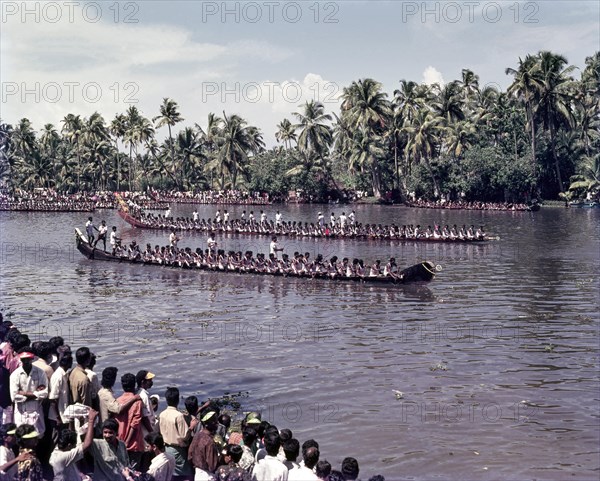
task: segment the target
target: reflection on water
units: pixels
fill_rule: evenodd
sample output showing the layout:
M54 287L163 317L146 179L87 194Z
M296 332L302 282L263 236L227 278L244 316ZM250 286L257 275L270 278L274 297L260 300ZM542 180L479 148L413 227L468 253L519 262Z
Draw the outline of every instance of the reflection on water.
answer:
M358 221L404 224L482 224L501 240L484 244L413 244L394 241L282 239L285 250L370 260L394 256L403 267L428 258L444 269L430 285L385 286L315 280L213 273L87 261L74 248L73 227L82 226L88 214L0 213L1 264L0 307L35 340L61 334L73 346L88 345L99 354L98 369L115 363L124 373L152 366L157 375L154 391L161 394L167 385L178 385L185 395L196 394L203 399L242 390L240 401L245 409L258 409L279 427L290 427L301 441L313 436L320 442L324 456L336 466L346 454L359 457L363 479L380 472L390 479L530 479L598 478L598 361L598 259L600 212L548 209L536 213L436 211L377 206L357 206ZM166 233L130 229L111 211L97 211L93 216L118 226L123 238L143 244L166 244ZM219 244L226 249L268 251L268 238L220 237ZM277 206L264 209L271 217L278 207L288 219L313 221L319 206ZM205 247L206 236L188 232L180 244ZM173 215L190 215L194 206L175 206ZM357 451L357 428L369 447ZM215 206L200 206L200 216L214 215ZM237 217L245 207L228 209Z

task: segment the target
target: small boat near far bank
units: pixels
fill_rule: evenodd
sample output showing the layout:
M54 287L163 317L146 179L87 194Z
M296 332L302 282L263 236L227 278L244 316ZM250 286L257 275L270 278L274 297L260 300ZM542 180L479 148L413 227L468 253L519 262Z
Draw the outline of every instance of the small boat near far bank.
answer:
M192 265L164 264L145 261L140 258L132 258L125 256L114 255L110 252L106 252L91 245L86 236L76 227L76 247L87 259L142 265L151 265L172 268L236 274L243 274L264 275L312 279L321 279L331 281L356 282L378 284L393 284L400 285L417 282L430 282L442 268L429 261L424 261L399 271L394 277L386 276L356 276L350 277L342 275L331 276L325 273L297 274L290 272L271 272L259 271L252 268L248 269L223 269L201 265Z

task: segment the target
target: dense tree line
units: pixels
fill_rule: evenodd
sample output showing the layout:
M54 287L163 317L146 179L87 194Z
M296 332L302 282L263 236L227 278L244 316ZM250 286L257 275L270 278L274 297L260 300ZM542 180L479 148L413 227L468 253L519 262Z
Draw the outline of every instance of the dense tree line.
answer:
M328 113L319 101L308 101L275 127L279 146L266 151L261 130L239 116L209 113L205 129L196 124L176 132L173 128L184 121L174 100L165 98L155 118L145 118L134 105L108 122L97 112L86 118L71 113L62 119L60 128L48 123L38 133L26 117L14 126L0 122L0 181L9 187L52 187L62 191L95 190L139 190L150 186L163 189L192 190L237 188L265 191L275 196L299 189L316 199L342 195L345 190L362 190L376 197L411 195L433 199L443 196L471 200L524 200L531 197L557 198L581 196L600 188L600 52L586 59L585 68L579 72L560 55L545 51L520 59L515 67L505 69L513 81L505 92L489 86L481 88L477 74L465 68L460 79L441 85L425 85L404 79L390 96L375 79L360 79L343 89L339 112ZM156 131L167 126L168 136L160 145L156 139Z

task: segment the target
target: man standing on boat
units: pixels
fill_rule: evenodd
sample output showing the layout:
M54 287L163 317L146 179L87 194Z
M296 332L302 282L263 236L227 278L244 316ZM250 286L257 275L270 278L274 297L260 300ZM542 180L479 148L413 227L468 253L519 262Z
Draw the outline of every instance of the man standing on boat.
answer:
M273 236L270 245L270 254L273 254L277 259L277 252L285 250L283 248L279 247L278 246L277 241L277 237L275 236Z
M351 226L354 226L355 222L355 212L353 209L352 211L348 216L349 221Z
M112 249L112 253L113 257L116 253L117 244L119 246L122 239L117 236L117 230L116 226L112 226L112 231L110 235L110 244Z
M175 229L172 229L171 233L169 237L169 242L171 247L177 247L177 244L180 239L176 234Z
M99 231L95 226L93 223L92 217L90 216L87 221L85 226L89 244L93 246L94 240L94 230Z
M210 233L208 238L207 245L208 249L210 253L215 253L216 251L217 242L216 241L214 238L214 234L212 233Z
M106 251L106 236L108 229L106 225L106 221L102 220L101 224L98 230L98 237L94 243L93 246L95 248L98 242L101 240L103 241L103 249L105 253Z

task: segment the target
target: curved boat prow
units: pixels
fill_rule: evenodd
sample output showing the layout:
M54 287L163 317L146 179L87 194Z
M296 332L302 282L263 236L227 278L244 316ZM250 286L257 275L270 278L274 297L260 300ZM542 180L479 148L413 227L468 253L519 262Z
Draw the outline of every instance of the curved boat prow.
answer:
M400 272L403 282L430 282L434 278L437 271L441 270L441 266L440 268L433 263L429 261L423 261L422 263L416 264L405 269Z

